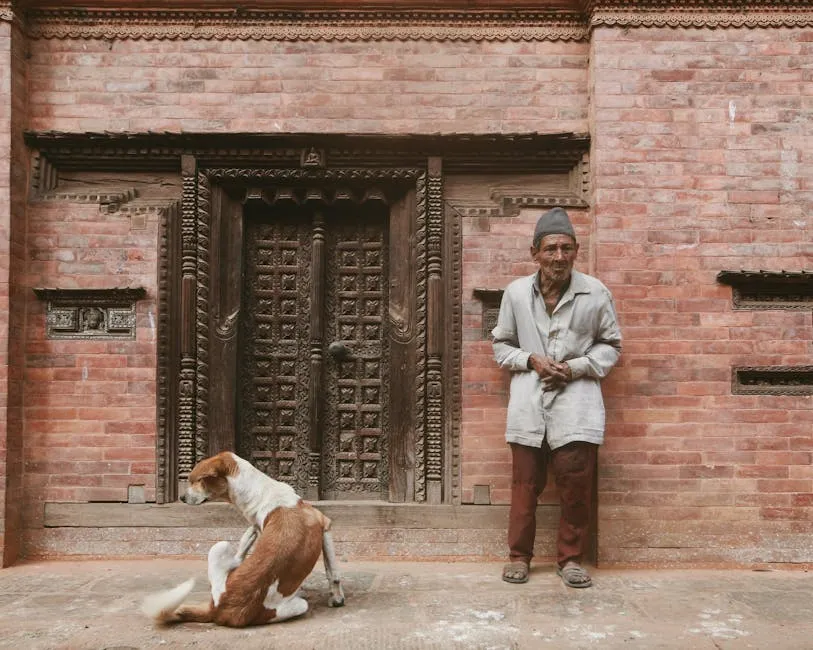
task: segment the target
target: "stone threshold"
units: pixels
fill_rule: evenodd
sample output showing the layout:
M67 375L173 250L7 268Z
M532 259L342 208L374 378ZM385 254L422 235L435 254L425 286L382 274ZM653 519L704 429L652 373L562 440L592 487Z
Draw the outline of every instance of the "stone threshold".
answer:
M192 506L177 502L166 504L80 503L47 502L44 507L44 528L95 528L138 527L225 528L245 526L245 521L233 507L225 503L210 503ZM316 501L312 503L340 527L505 530L508 520L508 505L429 505L410 503L401 503ZM540 529L557 525L559 506L539 505L536 524Z

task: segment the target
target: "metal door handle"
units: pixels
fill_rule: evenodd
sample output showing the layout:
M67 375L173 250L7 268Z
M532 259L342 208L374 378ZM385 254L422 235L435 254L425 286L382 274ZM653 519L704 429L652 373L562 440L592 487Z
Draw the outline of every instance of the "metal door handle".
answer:
M328 346L328 353L338 362L351 360L353 357L351 350L341 341L333 341Z

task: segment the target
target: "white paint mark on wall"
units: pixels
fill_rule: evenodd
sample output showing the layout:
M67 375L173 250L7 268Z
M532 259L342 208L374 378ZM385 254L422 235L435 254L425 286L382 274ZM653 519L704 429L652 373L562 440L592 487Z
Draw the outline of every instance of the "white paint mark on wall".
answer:
M86 381L88 377L88 369L86 365L83 365L82 370L82 381Z
M151 340L155 340L155 321L154 314L151 309L148 313L148 317L149 325L151 336Z
M729 111L729 118L730 122L734 122L736 115L736 106L735 101L731 100L728 107Z

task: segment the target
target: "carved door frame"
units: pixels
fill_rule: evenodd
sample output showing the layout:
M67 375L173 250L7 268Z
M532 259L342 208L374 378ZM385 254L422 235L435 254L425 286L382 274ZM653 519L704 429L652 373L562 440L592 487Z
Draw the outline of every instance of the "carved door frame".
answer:
M182 157L182 195L178 234L167 241L180 243L177 286L179 309L169 310L166 327L177 332L177 372L174 409L176 427L174 444L167 445L159 464L171 479L164 481L166 501L175 499L174 489L185 480L197 461L221 449L234 448L234 434L228 422L221 421L224 395L211 381L214 374L221 382L232 370L229 364L236 363L235 296L217 290L218 260L222 251L235 246L234 219L242 219L242 205L228 198L227 188L254 188L288 182L374 182L407 188L412 198L400 215L391 212L391 227L412 244L407 273L411 286L391 303L389 322L390 341L404 345L403 360L413 395L405 405L411 416L404 449L394 450L408 470L392 501L440 503L449 499L451 474L444 439L443 322L443 244L442 183L440 158L428 158L426 166L327 168L320 167L278 168L199 167L193 156Z
M560 205L588 207L589 171L586 162L591 140L585 133L516 134L397 135L212 133L98 133L24 132L24 141L32 149L31 196L42 197L59 186L63 172L181 173L181 194L157 209L159 222L156 303L157 309L156 358L156 502L175 501L179 485L196 458L195 431L200 424L208 431L206 386L197 384L198 375L206 376L205 358L197 359L198 341L206 332L198 332L197 304L210 300L205 287L198 288L198 274L204 275L209 232L207 220L198 218L199 183L215 169L233 169L242 176L265 172L270 168L291 172L304 169L326 174L338 171L367 173L378 168L417 170L412 182L422 197L421 238L414 241L424 262L420 293L424 342L420 445L416 446L415 462L424 468L415 490L415 501L461 503L460 442L462 407L462 221L464 217L511 216L516 208ZM495 196L491 207L450 203L451 193L445 197L444 178L487 173L567 174L572 182L568 191L517 193Z

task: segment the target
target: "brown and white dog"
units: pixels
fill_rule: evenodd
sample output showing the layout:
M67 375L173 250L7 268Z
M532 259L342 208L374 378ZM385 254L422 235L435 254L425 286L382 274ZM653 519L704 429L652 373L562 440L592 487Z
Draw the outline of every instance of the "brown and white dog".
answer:
M311 505L302 500L289 485L272 479L232 452L223 452L196 464L189 476L189 487L180 500L192 506L211 500L225 500L235 505L251 524L242 536L236 553L225 540L214 544L208 553L208 573L211 589L211 602L206 606L180 607L194 587L194 578L170 590L148 596L142 604L142 611L158 623L195 622L213 622L220 625L238 627L279 622L306 613L309 605L296 592L314 567L321 551L330 588L329 606L338 607L345 603L334 551L329 519ZM246 556L256 539L256 547L252 555Z

